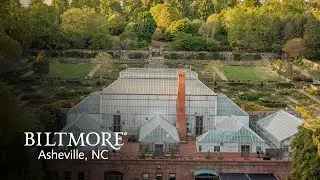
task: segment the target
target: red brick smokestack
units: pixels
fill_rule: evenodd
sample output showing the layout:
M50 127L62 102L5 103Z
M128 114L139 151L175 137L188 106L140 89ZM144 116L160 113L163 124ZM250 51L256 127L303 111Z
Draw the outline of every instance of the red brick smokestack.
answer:
M186 139L187 134L186 133L186 115L185 108L186 110L185 104L186 100L185 93L185 72L183 71L179 71L178 74L178 84L177 101L176 105L177 123L177 128L179 136L181 141L185 141Z

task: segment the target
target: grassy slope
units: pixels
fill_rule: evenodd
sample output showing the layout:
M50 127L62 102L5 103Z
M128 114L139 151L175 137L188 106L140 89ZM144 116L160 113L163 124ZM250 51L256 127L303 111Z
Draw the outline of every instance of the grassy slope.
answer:
M73 64L63 63L53 62L55 63L50 63L50 67L49 74L50 77L71 78L85 78L87 74L91 71L94 66L94 64Z

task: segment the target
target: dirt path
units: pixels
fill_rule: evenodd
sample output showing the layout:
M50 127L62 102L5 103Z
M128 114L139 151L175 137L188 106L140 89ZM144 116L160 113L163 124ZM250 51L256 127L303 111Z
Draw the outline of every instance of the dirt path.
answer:
M92 78L96 72L100 69L102 65L101 64L97 64L89 73L86 77L87 78Z
M222 72L217 68L213 65L212 64L212 68L216 74L220 77L220 79L224 81L228 81L227 77L225 76L223 72Z

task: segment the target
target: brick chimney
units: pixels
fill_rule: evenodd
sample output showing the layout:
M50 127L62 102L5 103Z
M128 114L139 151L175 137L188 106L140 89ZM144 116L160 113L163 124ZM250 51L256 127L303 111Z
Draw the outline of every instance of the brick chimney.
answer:
M176 105L177 123L177 128L179 136L181 141L185 141L187 136L186 127L186 110L185 104L186 100L185 93L185 72L183 71L179 71L178 74L178 84L177 101Z

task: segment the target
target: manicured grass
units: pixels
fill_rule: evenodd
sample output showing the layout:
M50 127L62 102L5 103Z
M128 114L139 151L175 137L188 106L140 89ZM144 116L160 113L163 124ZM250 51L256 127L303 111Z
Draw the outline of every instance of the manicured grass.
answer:
M50 63L49 76L49 77L64 78L85 78L92 69L94 66L94 64L74 64L64 63L52 62L54 63Z
M224 73L228 79L229 80L251 81L253 82L266 81L282 81L282 79L269 68L268 67L264 67L244 66L224 66L223 69Z

